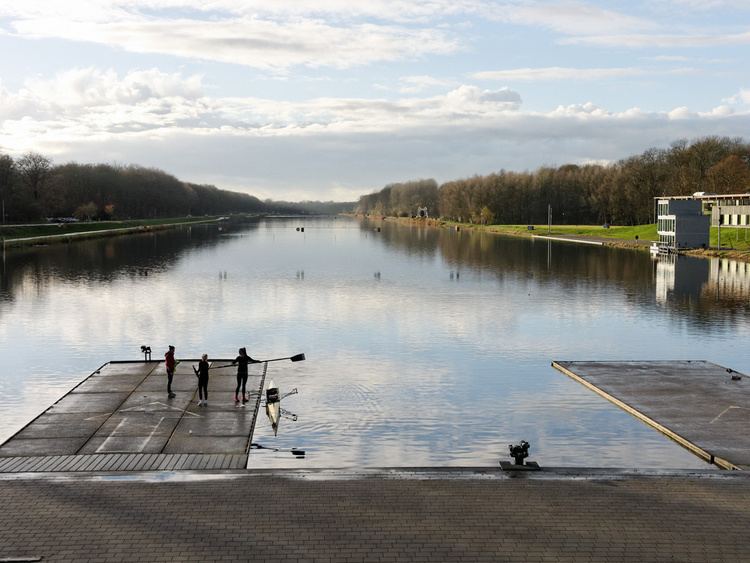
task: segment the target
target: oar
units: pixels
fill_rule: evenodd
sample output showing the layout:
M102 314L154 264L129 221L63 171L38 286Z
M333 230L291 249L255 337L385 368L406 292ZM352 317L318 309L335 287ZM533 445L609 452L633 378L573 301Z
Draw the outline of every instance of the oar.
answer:
M273 359L263 360L256 360L256 362L263 363L271 362L276 361L289 360L292 362L297 362L306 360L305 354L301 353L293 356Z
M293 356L264 360L250 360L251 363L265 363L277 361L289 360L292 362L297 362L306 360L305 354L301 353ZM231 364L223 365L221 366L211 367L211 369L218 369L235 366L236 362Z
M272 451L277 452L289 452L295 455L301 456L305 456L305 450L294 448L289 449L289 450L277 448L267 447L257 443L252 443L250 449L263 449Z

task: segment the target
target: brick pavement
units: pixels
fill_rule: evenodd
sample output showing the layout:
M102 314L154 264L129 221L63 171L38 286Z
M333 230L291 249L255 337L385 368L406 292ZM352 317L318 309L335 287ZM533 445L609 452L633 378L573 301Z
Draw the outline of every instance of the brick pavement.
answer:
M245 472L231 475L199 477L171 473L151 474L152 481L109 479L82 476L0 479L0 558L43 557L43 561L210 561L221 560L350 562L510 561L529 562L586 561L750 561L750 477L738 474L617 475L601 472L512 479L500 475L425 471L409 473L372 473L353 478L344 474L294 474Z

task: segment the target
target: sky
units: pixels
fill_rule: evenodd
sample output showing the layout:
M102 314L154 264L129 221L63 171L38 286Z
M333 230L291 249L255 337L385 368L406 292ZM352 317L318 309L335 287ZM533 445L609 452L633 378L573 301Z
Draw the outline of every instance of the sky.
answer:
M365 0L67 0L0 0L0 153L18 156L30 150L45 154L58 164L69 162L132 164L161 168L182 180L250 193L264 199L350 201L393 182L432 177L441 182L504 170L521 171L570 163L610 163L653 147L666 148L675 141L713 135L750 138L750 0L634 0L629 2L548 0Z

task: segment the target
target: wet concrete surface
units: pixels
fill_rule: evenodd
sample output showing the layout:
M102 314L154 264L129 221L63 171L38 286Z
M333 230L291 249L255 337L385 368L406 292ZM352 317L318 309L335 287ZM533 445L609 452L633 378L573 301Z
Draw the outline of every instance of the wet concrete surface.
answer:
M745 472L652 474L568 470L561 476L552 471L521 478L509 478L496 469L416 468L409 470L354 472L223 472L217 475L191 471L155 472L146 480L138 474L0 477L4 510L0 512L0 557L38 557L46 561L230 561L423 562L428 561L597 562L642 561L727 562L748 561L750 516L750 482Z
M726 468L750 469L750 377L727 368L705 361L662 361L598 362L555 361L552 365L664 433L697 455Z
M197 382L192 362L180 362L173 378L172 389L176 396L170 399L166 393L167 379L163 362L109 363L95 372L0 447L0 457L128 453L133 454L185 453L198 454L246 454L249 447L263 371L262 364L251 365L248 382L249 402L240 407L235 406L236 367L228 367L212 370L210 374L208 406L197 406Z

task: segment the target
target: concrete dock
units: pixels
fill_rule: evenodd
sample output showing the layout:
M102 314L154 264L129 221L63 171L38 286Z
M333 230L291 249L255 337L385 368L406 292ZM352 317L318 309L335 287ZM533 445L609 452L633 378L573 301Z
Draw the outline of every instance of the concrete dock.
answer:
M732 370L706 361L641 361L619 362L554 361L554 367L653 427L700 457L725 469L750 469L750 377Z
M151 473L151 480L133 473L122 475L83 474L24 476L0 475L3 509L0 513L0 561L102 562L129 561L172 562L199 561L242 561L347 563L512 562L524 563L583 562L750 562L750 474L741 471L673 474L615 473L603 471L556 473L553 469L537 476L509 477L496 470L453 469L449 470L398 470L363 473L294 471L280 472L245 471L239 474Z
M245 468L258 413L267 364L263 363L249 365L248 391L250 401L243 407L235 406L236 367L211 369L208 407L197 406L197 379L192 368L198 361L184 360L177 365L172 387L176 397L168 399L166 374L163 361L109 362L93 373L16 434L0 446L0 472L57 471L115 471L172 469L222 469ZM212 366L227 365L232 360L213 360Z

